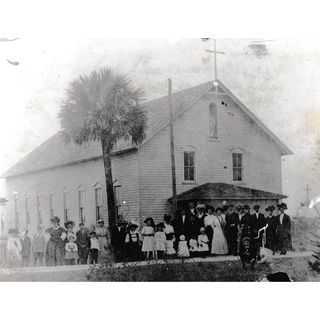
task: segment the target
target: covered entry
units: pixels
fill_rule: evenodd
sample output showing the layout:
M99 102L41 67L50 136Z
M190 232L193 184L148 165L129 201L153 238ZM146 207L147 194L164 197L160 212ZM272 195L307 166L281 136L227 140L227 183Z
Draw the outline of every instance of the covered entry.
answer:
M247 204L251 206L255 204L259 204L263 213L266 207L270 205L276 205L281 200L288 197L284 195L261 190L243 187L237 185L222 183L206 183L186 191L177 195L177 203L178 209L187 206L189 202L199 203L213 206L214 208L221 206L231 204L235 205L240 204ZM172 203L172 197L167 200Z

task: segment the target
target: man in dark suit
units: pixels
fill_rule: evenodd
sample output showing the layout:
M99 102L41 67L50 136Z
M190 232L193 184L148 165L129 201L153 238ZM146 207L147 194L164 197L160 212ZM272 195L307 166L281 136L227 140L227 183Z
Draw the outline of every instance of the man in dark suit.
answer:
M175 232L176 237L176 241L179 241L179 237L180 235L184 235L188 241L192 232L192 226L190 216L191 215L187 214L186 209L183 208L178 212L173 224Z
M265 243L266 248L267 248L273 251L273 253L275 253L276 247L275 248L276 240L276 236L275 232L276 226L276 216L274 216L274 214L275 206L271 205L264 210L267 212L266 221L266 223L268 226L266 230L266 245Z
M123 221L121 221L116 225L112 227L111 232L111 241L112 247L114 251L115 260L118 262L123 260L125 255L125 240L127 228L127 223Z
M238 214L234 211L234 206L230 205L228 208L226 216L226 224L225 228L229 251L229 255L237 255L237 242L238 236L239 218Z
M253 210L251 215L250 218L250 222L252 233L254 246L256 249L256 253L258 257L259 254L259 249L262 245L262 243L263 231L259 233L259 230L264 227L265 227L266 223L264 215L260 212L260 206L257 204L253 206Z
M285 212L286 209L287 211L287 205L284 203L280 203L282 204L278 204L279 215L276 218L276 234L278 242L278 249L280 250L280 254L284 255L286 254L288 249L290 249L291 245L290 241L291 239L291 220L289 216Z

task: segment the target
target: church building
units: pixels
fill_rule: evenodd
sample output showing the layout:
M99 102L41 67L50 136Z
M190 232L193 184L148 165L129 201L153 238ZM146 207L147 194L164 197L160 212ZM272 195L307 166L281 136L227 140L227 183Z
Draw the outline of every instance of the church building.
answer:
M291 150L273 133L220 81L215 81L216 89L208 82L173 94L175 161L178 206L191 201L211 204L217 206L223 203L259 203L263 208L286 197L282 193L282 176L281 171L282 157L292 154ZM81 146L65 142L62 133L58 132L8 170L5 174L7 190L7 226L34 231L39 224L48 226L50 217L55 215L60 217L62 222L70 219L78 223L82 221L88 226L101 218L108 222L104 172L101 147L99 142L91 142ZM168 96L144 103L147 114L147 125L146 138L139 146L120 142L114 150L112 158L112 167L118 212L127 220L141 222L149 216L158 221L170 210L172 190Z

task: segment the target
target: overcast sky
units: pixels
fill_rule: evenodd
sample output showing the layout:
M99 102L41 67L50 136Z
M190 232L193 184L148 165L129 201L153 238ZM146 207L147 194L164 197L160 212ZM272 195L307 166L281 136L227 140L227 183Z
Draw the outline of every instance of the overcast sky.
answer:
M172 77L174 90L185 88L211 79L212 62L205 51L205 45L198 39L184 39L177 37L167 39L114 39L110 38L110 30L88 31L83 20L80 28L73 28L63 14L60 20L60 10L49 8L42 8L43 12L38 21L27 28L22 24L31 18L21 10L17 13L19 25L13 25L11 19L5 16L1 23L0 37L11 36L18 36L22 38L14 42L0 42L0 103L2 111L0 119L0 172L4 171L59 129L59 124L56 117L64 91L69 82L80 74L86 73L103 66L110 66L130 76L136 83L144 88L147 99L166 94L166 82L168 77ZM283 176L284 192L290 196L291 210L295 210L300 201L305 197L305 186L308 182L312 188L311 195L316 195L319 188L318 178L319 174L314 164L315 140L319 134L320 120L318 108L320 101L320 41L311 38L289 39L273 37L271 42L266 42L267 50L261 57L250 47L251 39L220 39L217 47L227 53L218 60L219 78L289 146L296 154L283 160ZM20 61L18 66L10 65L5 59ZM0 189L0 195L4 194L3 182ZM69 13L74 12L68 6L65 10Z

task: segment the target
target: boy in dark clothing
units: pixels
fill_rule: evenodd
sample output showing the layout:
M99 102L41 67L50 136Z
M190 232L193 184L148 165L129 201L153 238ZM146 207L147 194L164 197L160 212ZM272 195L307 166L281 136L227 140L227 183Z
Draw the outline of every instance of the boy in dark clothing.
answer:
M76 242L78 247L79 263L80 264L87 264L88 260L89 251L90 243L90 239L89 230L85 227L83 223L80 223L79 225L80 229L76 234Z
M135 261L139 260L140 254L140 242L138 230L138 226L135 224L130 224L128 228L128 231L126 235L125 240L126 255L128 260L131 261Z

